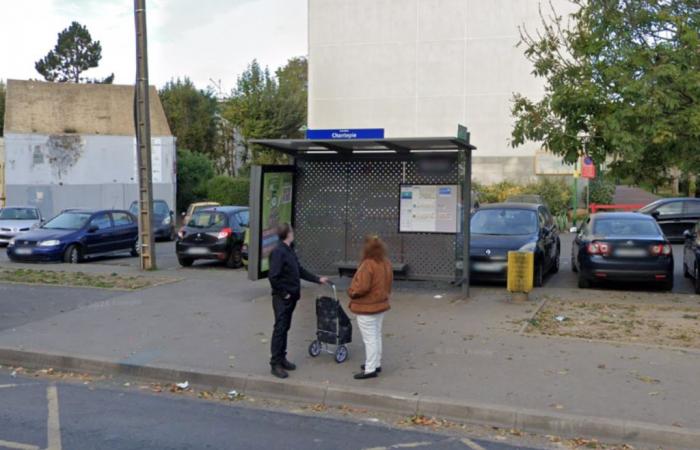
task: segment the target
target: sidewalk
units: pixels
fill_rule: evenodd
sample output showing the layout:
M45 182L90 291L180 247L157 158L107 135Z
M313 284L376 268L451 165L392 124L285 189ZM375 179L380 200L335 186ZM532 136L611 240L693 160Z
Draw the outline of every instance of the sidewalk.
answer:
M459 292L400 288L394 293L392 310L386 314L383 371L379 378L362 382L351 379L364 358L360 335L356 329L348 362L336 365L331 355L323 354L316 359L309 357L306 350L315 333L314 297L325 290L309 286L297 309L290 335L290 357L299 367L288 382L309 382L319 386L343 386L384 390L412 395L430 396L550 412L643 422L685 429L700 429L700 383L700 352L555 338L523 336L519 332L524 321L530 318L543 296L565 299L582 294L558 288L537 290L528 304L510 304L503 288L475 288L470 302L459 300ZM266 281L250 283L239 270L214 279L192 279L131 293L114 293L114 298L0 333L0 349L21 350L221 375L241 373L267 377L272 314ZM698 307L697 296L629 293L626 301L684 302ZM587 295L603 297L612 293L587 291ZM643 380L659 380L652 385Z

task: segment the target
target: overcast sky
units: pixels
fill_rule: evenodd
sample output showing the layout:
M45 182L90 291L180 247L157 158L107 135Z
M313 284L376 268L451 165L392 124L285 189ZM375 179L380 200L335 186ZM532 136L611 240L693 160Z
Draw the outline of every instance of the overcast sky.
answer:
M285 63L290 57L307 55L307 0L147 0L150 82L160 87L171 78L189 76L201 89L211 85L210 79L220 81L224 91L228 92L234 85L236 78L254 58L273 69ZM98 68L84 73L90 77L102 77L114 72L116 84L133 84L135 76L135 63L133 0L3 0L0 26L0 79L43 79L34 69L34 63L55 46L58 33L75 20L88 27L93 39L99 40L102 45L102 59Z

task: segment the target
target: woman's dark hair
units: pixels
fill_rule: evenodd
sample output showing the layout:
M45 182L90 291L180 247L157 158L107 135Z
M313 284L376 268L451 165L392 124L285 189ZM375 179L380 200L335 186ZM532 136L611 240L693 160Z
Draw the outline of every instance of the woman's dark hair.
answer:
M278 237L280 241L282 241L286 240L289 234L292 229L291 225L288 223L282 223L277 226L276 231Z
M381 261L386 258L387 249L384 243L377 235L369 235L365 237L362 257L365 259L373 259L377 261Z

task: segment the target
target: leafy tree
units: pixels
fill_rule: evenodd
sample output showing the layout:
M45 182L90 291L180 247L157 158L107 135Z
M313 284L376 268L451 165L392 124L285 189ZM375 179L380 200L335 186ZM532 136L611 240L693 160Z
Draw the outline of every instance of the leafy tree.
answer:
M211 92L197 89L190 79L186 77L182 79L170 80L158 93L171 129L178 142L178 146L207 154L212 158L216 156L217 124L218 107L216 98Z
M177 151L177 207L179 211L184 211L190 203L206 199L207 189L206 182L214 177L215 173L213 163L206 155L179 148Z
M83 81L112 84L114 77L114 73L102 80L92 80L81 77L82 73L91 68L97 67L102 56L101 53L102 49L99 41L93 41L88 29L74 20L70 26L58 34L58 41L55 47L46 56L35 63L35 68L47 81L56 82L73 82L77 83Z
M306 123L307 113L306 101L307 89L307 62L305 58L293 58L273 76L267 68L263 69L255 59L239 78L235 89L223 108L222 115L239 130L246 145L250 139L271 138L295 138L303 136L301 130ZM266 163L285 162L287 157L276 152L262 148L253 148L249 146L253 163Z
M515 118L511 144L518 146L529 140L543 142L548 149L573 163L581 153L591 154L598 162L606 162L616 176L632 176L638 182L645 180L656 184L665 182L671 166L696 173L700 168L700 51L700 9L696 0L571 0L578 7L568 20L554 12L548 17L542 16L542 28L535 36L524 29L521 34L526 57L533 63L533 75L544 79L545 95L537 101L516 93L512 111Z
M5 83L0 79L0 136L3 136L4 123L5 103L6 92Z

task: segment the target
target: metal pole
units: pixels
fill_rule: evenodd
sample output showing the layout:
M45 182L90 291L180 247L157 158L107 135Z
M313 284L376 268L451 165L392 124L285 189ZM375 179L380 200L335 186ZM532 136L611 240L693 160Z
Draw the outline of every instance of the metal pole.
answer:
M463 237L462 278L462 293L465 298L469 298L470 294L470 230L471 210L472 202L471 197L472 157L472 151L468 148L462 150L464 153L464 179L462 183L463 187L462 197L463 199L462 217L463 229ZM470 133L466 133L466 143L470 144Z
M138 218L140 250L140 264L142 270L156 270L156 257L152 227L153 205L152 182L151 141L149 95L145 0L134 0L135 23L136 33L136 75L135 98L135 125L137 144L137 153L139 193L139 214Z

